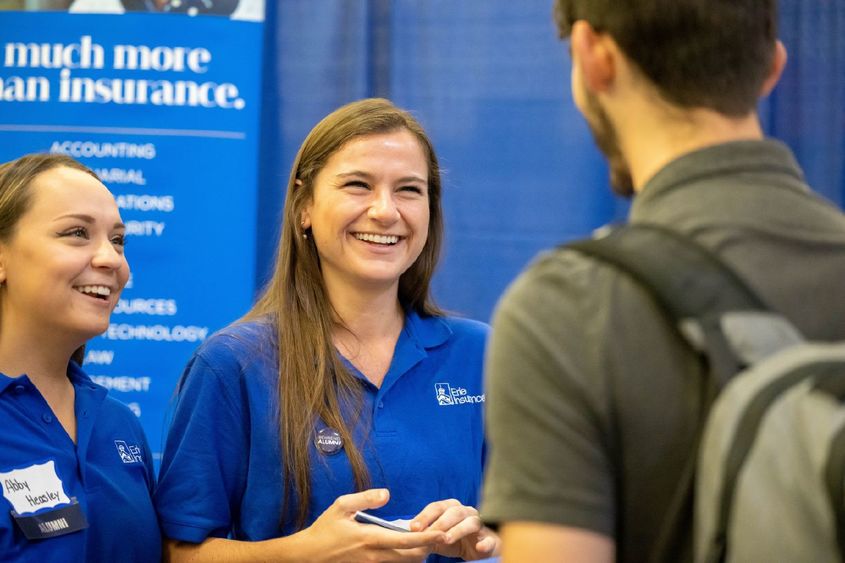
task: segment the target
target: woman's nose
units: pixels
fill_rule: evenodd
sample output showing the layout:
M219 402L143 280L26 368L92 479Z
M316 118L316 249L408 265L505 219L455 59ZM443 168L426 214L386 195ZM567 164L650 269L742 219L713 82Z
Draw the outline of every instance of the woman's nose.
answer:
M392 190L383 189L385 190L376 190L373 195L373 199L370 206L368 215L371 219L385 223L390 223L399 219L399 212L395 202Z

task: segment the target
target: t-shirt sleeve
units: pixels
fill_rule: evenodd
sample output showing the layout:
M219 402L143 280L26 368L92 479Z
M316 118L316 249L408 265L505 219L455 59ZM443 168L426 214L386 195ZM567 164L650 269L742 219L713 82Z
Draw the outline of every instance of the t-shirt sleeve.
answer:
M240 384L240 368L236 360L221 347L223 352L195 355L187 366L178 390L172 421L166 441L158 483L154 499L163 533L167 538L199 544L208 537L226 537L231 529L246 484L246 461L248 457L248 411Z
M613 473L608 454L607 385L599 370L601 350L596 328L601 326L602 305L595 295L596 269L579 255L558 252L542 259L516 281L502 299L496 311L487 358L489 461L482 504L482 518L493 525L509 521L532 521L584 528L609 536L613 535L615 518Z

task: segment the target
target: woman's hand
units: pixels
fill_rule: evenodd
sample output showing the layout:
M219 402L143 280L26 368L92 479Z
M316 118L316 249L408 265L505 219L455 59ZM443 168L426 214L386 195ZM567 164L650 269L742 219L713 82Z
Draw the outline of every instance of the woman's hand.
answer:
M377 525L365 524L354 521L355 511L377 508L386 504L389 498L389 492L385 489L372 489L363 492L346 495L337 498L311 526L301 532L302 543L307 544L311 555L308 561L371 561L420 562L437 546L446 542L446 534L436 527L430 530L405 533L388 530Z
M487 558L498 554L500 543L499 537L491 530L483 526L477 510L472 507L462 505L459 501L452 499L429 503L413 520L410 526L412 531L444 531L446 535L442 544L435 547L433 552L450 557L459 557L466 560L471 560Z

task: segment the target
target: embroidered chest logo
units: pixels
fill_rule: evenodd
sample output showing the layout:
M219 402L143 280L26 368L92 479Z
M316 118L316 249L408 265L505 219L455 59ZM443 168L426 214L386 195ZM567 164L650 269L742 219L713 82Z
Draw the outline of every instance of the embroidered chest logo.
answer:
M470 395L466 389L462 387L458 387L452 388L449 383L435 383L435 395L439 406L451 406L470 403L483 403L485 400L485 394L475 395Z
M126 464L139 463L143 461L140 449L137 445L128 445L124 440L115 440L114 442L118 453L122 462Z

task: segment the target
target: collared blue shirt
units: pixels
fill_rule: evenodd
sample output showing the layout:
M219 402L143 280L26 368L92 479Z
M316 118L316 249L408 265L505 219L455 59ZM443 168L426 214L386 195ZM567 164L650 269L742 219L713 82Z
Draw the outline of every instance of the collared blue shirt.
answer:
M161 557L160 533L151 499L154 482L154 472L151 454L137 417L123 404L107 395L106 389L92 382L76 364L71 362L68 367L68 375L74 387L77 440L75 445L42 396L26 375L13 378L0 374L0 426L2 433L0 452L0 472L7 473L52 461L65 495L79 503L89 526L79 531L46 539L28 540L17 526L11 514L13 507L6 494L6 483L0 506L0 561L30 561L39 563L76 561L95 562L141 562L158 561Z
M252 322L229 326L204 343L189 363L182 381L165 450L155 500L164 534L173 539L198 543L211 536L257 541L294 533L295 505L282 518L282 464L279 445L276 342L274 329L270 323ZM347 362L347 366L362 382L364 409L356 431L373 486L391 490L391 502L373 513L387 519L411 518L432 501L454 498L468 506L477 506L484 459L482 366L488 327L482 323L454 318L424 317L409 312L395 348L392 363L379 389ZM312 493L307 524L313 522L338 496L356 491L345 449L333 455L322 454L310 440ZM325 426L318 422L315 433Z

